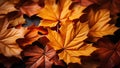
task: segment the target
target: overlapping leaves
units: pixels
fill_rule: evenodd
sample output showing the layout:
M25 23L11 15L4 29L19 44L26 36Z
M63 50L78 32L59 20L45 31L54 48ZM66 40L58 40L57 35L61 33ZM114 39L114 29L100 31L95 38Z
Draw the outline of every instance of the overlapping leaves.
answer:
M21 59L26 62L26 67L31 68L36 68L43 67L50 68L54 65L59 64L57 65L62 65L60 60L63 60L66 64L73 63L79 63L82 65L81 59L82 60L81 56L90 56L91 53L97 49L91 45L94 43L89 43L85 41L88 40L91 42L94 42L98 48L97 52L98 56L102 61L99 66L101 67L104 66L107 68L111 68L115 66L120 64L120 62L116 60L120 60L119 51L119 41L116 45L110 42L108 38L102 38L103 36L108 35L113 35L118 28L114 26L116 25L108 23L115 18L111 16L118 14L120 10L119 7L120 0L108 0L110 1L104 0L53 0L5 0L0 2L0 53L7 57L11 57L13 56L21 58L20 54L23 49L22 55L23 53L22 58L27 57L29 58L27 59ZM35 15L39 16L42 20L40 21L39 26L32 26L30 25L25 27L21 25L26 24L23 13L29 16L30 17L34 15ZM88 14L81 12L85 9L89 9L87 7L92 4L96 3L99 7L95 11L94 8L89 11L88 10ZM84 14L86 14L87 21L82 23L80 22L82 18L79 18ZM33 44L38 40L40 44ZM10 67L12 63L11 64L7 63L8 66L5 67ZM1 62L5 63L3 58L0 62ZM113 21L114 24L117 21ZM27 22L27 24L32 24L28 22ZM41 45L45 45L42 48ZM34 21L33 24L31 25L34 25ZM19 48L22 47L24 48ZM95 67L97 66L92 66Z
M99 40L98 40L97 44L94 44L98 47L100 48L95 52L99 54L98 56L101 60L101 63L100 68L112 68L116 65L119 65L120 61L119 62L120 58L120 40L118 43L114 44L108 37L105 37L103 38Z
M27 67L28 68L51 68L53 63L58 65L63 63L56 58L57 54L56 56L56 51L51 47L48 45L46 45L44 49L40 48L39 46L35 45L36 46L32 46L28 47L25 51L24 49L23 55L26 57L32 57L28 59L26 63Z
M84 42L83 41L87 38L88 30L89 32L88 24L84 23L84 24L79 22L75 24L74 24L71 22L66 22L65 24L61 26L60 31L60 33L56 32L57 31L53 31L49 29L48 28L48 33L47 37L50 41L49 45L50 44L55 50L61 50L63 51L59 53L59 57L60 59L65 61L67 64L72 63L81 63L79 57L79 56L84 55L84 56L88 56L95 50L97 49L95 48L90 45L84 45Z
M7 19L4 20L6 21L1 23L4 25L1 25L0 32L0 53L4 54L6 56L10 57L11 56L15 56L19 57L20 54L22 50L18 45L16 42L16 39L21 38L25 37L24 36L25 30L26 29L21 27L20 29L13 28L9 28L8 30L9 22L8 23Z

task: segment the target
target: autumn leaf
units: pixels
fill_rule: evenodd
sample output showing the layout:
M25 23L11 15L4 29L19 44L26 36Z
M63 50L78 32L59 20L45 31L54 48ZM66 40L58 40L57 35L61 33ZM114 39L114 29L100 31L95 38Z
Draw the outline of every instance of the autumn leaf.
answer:
M77 5L73 8L70 10L69 8L72 2L71 0L57 0L59 1L55 0L45 0L45 4L44 8L43 8L39 11L38 16L42 18L43 19L40 23L40 26L46 26L53 27L57 25L59 21L60 23L65 21L69 19L70 20L78 19L83 13L82 12L82 11L85 7L78 5Z
M119 9L120 3L120 1L118 0L90 0L90 1L99 5L100 5L101 8L108 9L110 10L112 15L117 15L118 12L119 14L120 10L120 7Z
M24 14L28 15L29 17L38 13L39 10L40 12L41 8L37 3L33 3L33 4L26 6L24 6L20 7L21 12Z
M24 46L30 45L34 42L36 41L40 38L44 37L45 34L47 34L47 30L46 30L42 27L36 27L33 25L29 27L28 28L25 34L24 38L17 39L17 43L22 47L26 47ZM40 33L42 34L39 34Z
M23 14L19 11L20 10L15 8L15 4L13 2L15 1L11 0L13 1L8 1L8 0L4 2L3 2L0 7L0 18L2 18L7 17L9 22L10 22L10 25L15 26L19 24L21 24L25 23L25 19L23 18ZM15 0L17 1L19 0Z
M14 5L15 4L10 3L12 2L7 1L5 2L4 3L0 5L0 18L1 16L4 17L4 15L8 13L13 11L17 11L17 10Z
M92 9L90 12L88 17L89 21L89 24L88 22L90 29L88 36L89 36L91 41L95 41L102 37L106 35L111 35L118 29L117 26L116 28L114 24L109 24L110 19L111 21L110 14L109 10L103 9L100 10L96 12L95 13Z
M24 49L23 55L26 57L32 57L28 59L26 63L27 67L28 68L51 68L53 63L56 63L56 59L55 61L54 56L56 56L56 51L48 45L46 45L44 49L41 48L36 45L35 46L31 46L25 50ZM58 60L58 62L59 62L59 61Z
M95 50L97 49L94 47L92 47L91 43L90 45L88 44L89 45L84 45L84 41L87 37L87 36L89 29L87 24L85 23L80 23L80 22L73 24L73 22L66 22L66 23L62 25L60 29L60 33L57 32L52 30L48 29L48 33L47 37L50 41L48 44L52 46L55 50L60 50L61 52L57 55L59 55L59 59L62 60L64 60L67 64L72 63L81 63L80 60L79 56L88 56Z
M99 58L101 59L101 63L100 68L113 68L114 66L119 64L120 63L119 59L120 61L120 40L118 43L114 44L108 37L103 37L105 38L101 38L100 40L96 41L98 42L94 45L99 48L96 52L97 53Z
M12 28L7 29L9 25L9 21L8 23L7 19L5 19L5 23L4 21L2 27L0 27L0 53L2 53L4 55L9 57L14 56L19 57L19 53L20 54L22 50L18 45L16 42L16 39L21 38L25 37L24 36L25 30L26 29L21 27L20 29Z

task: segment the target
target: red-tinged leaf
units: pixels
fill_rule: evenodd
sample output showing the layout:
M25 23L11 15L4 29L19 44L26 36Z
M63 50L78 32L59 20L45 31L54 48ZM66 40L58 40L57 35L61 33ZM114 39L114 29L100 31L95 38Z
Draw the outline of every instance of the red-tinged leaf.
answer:
M15 4L10 3L12 2L7 1L6 2L2 2L4 3L0 5L0 14L6 14L10 12L15 11L17 10L14 5Z
M111 42L109 38L105 37L99 40L98 41L96 45L96 46L100 48L95 52L97 53L99 58L101 59L101 63L100 68L112 68L120 63L120 40L119 42L115 44Z
M41 45L46 45L49 41L46 37L43 37L39 38L39 43L43 44Z
M101 8L103 8L111 10L112 15L115 15L120 12L120 0L89 0L101 6Z
M43 49L39 47L36 45L35 46L31 46L27 48L27 49L23 51L23 56L27 57L31 57L27 60L26 64L27 66L27 68L51 68L53 63L57 64L56 63L61 61L58 61L57 57L56 59L54 58L56 55L56 51L48 45L45 45L47 46Z
M19 9L23 12L22 13L27 15L30 16L37 14L39 10L40 12L41 8L37 3L32 3L34 4L31 4L27 6L23 6Z
M35 41L36 41L40 38L44 36L44 34L47 34L47 31L42 27L38 27L32 26L28 28L28 30L25 35L24 38L18 39L17 42L21 47L24 47L31 44ZM39 33L40 33L40 34L39 35ZM40 35L41 34L43 35Z

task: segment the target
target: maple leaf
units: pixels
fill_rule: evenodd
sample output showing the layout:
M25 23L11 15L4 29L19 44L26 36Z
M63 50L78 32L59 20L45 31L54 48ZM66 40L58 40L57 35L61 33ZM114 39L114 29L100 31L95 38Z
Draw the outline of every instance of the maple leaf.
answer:
M101 8L109 9L110 10L112 15L115 15L120 12L120 7L119 9L120 3L120 1L118 0L90 0L90 1L99 5L100 5Z
M118 28L114 26L116 25L112 24L109 24L110 19L111 21L110 14L109 10L103 9L100 10L96 12L95 13L92 9L90 12L88 17L89 21L89 24L88 22L90 29L89 34L88 35L92 41L95 41L102 37L102 36L107 35L112 35Z
M23 18L23 14L19 11L17 10L20 10L15 8L15 4L12 2L16 1L14 0L10 1L12 0L8 1L8 0L4 2L3 2L0 7L0 18L2 18L7 17L9 22L10 22L10 25L15 26L19 24L21 24L25 23L25 19ZM16 0L17 1L19 0Z
M42 18L43 20L40 22L40 26L47 26L52 27L56 26L56 23L57 25L59 21L60 23L66 21L64 20L69 20L67 19L72 20L77 19L83 14L82 11L85 7L79 5L73 6L75 7L70 10L69 8L72 2L71 0L57 0L59 1L55 0L45 0L45 4L44 8L43 8L39 11L38 16Z
M16 42L16 39L21 38L23 38L24 37L25 29L21 27L20 29L12 28L7 29L9 25L9 23L6 18L5 21L2 25L2 27L0 27L0 53L1 53L6 56L11 57L9 56L14 56L19 57L19 53L20 54L22 50L18 45Z
M36 46L31 46L24 51L23 54L25 57L32 57L28 59L26 63L27 67L28 68L51 68L53 63L56 63L56 59L55 61L54 56L56 56L56 51L48 45L46 45L44 49L40 48L39 46L35 45ZM57 62L59 62L58 59Z
M20 7L20 9L23 14L28 14L26 15L31 16L37 14L39 10L40 12L41 8L37 3L33 3L33 4L26 6L24 6Z
M96 48L91 46L91 44L89 45L90 44L82 46L84 43L83 41L87 38L87 36L89 29L87 24L85 23L80 23L80 22L73 24L73 22L66 22L66 23L62 25L60 29L60 33L57 32L52 30L48 29L48 33L47 37L50 41L48 44L52 46L55 50L62 50L59 54L59 58L60 60L64 60L67 64L72 63L80 63L80 59L79 56L89 56L95 49L96 51Z
M18 10L14 7L14 4L10 3L12 2L7 1L5 2L4 3L0 5L0 17L4 17L4 15L10 12Z
M17 39L17 44L18 42L20 46L23 47L24 47L31 44L39 39L39 38L44 37L45 34L47 34L47 32L43 27L39 27L32 26L28 27L28 28L26 32L24 38ZM41 33L43 35L38 34Z
M100 68L113 68L114 66L119 64L120 63L119 59L120 61L120 40L119 42L115 44L107 37L104 37L99 40L97 41L98 42L94 45L100 49L96 50L96 54L97 53L99 58L100 58L102 62L101 63Z

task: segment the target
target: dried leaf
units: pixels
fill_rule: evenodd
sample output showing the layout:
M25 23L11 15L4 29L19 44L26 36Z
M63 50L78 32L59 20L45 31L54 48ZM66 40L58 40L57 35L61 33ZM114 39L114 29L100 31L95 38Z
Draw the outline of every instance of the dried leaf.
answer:
M30 45L34 42L38 40L39 38L44 37L45 34L47 34L47 31L42 27L38 27L33 26L29 27L24 37L25 38L21 38L17 40L17 44L18 42L21 47L26 47L24 46ZM38 34L41 33L43 35Z
M2 15L2 16L8 13L13 11L17 11L17 9L13 6L15 5L10 2L7 1L5 2L4 3L0 5L0 15Z
M105 9L102 9L98 11L95 13L92 9L91 11L88 18L89 20L89 25L90 29L89 36L92 41L95 41L102 37L102 36L107 35L112 35L118 28L114 26L116 25L112 24L109 24L110 19L111 20L110 16L110 12L109 11Z
M41 7L36 3L26 6L22 6L20 9L22 13L28 15L29 17L38 13L41 9Z
M56 57L56 51L48 45L47 44L45 48L44 49L44 50L36 45L34 46L32 46L28 48L23 52L24 56L29 57L32 57L30 58L29 58L27 62L26 61L27 68L51 68L53 63L57 62L53 60L55 60L54 57L55 55Z
M40 17L44 19L40 22L40 26L47 26L52 27L56 26L56 23L57 25L59 21L60 23L69 19L72 20L79 18L83 13L82 12L82 11L85 7L78 5L77 4L74 8L73 7L70 11L69 8L72 2L71 0L58 0L59 1L56 0L45 0L45 4L44 8L41 9L38 14L39 18ZM57 1L57 3L55 2ZM47 14L48 13L50 14Z
M119 9L120 3L120 1L118 0L89 0L92 1L92 2L97 4L100 5L101 8L109 9L110 10L112 15L117 15L117 13L120 13L120 7Z
M90 44L82 46L84 43L83 41L87 38L87 36L89 29L87 24L85 23L81 23L79 22L73 25L73 22L66 22L66 23L62 25L60 29L60 33L57 32L52 30L48 29L48 33L47 37L50 41L49 45L50 44L55 50L61 50L61 52L57 55L59 55L59 59L62 60L64 60L67 64L72 63L81 63L80 60L79 56L89 56L95 49L96 51L96 48L91 46L91 44L89 45Z
M19 53L20 54L22 50L18 45L16 42L16 39L21 38L23 38L24 37L25 29L21 27L20 29L12 28L7 29L9 25L9 23L6 19L2 26L1 28L0 26L0 53L1 53L6 56L11 57L9 56L14 56L19 57Z
M118 43L114 44L108 37L105 37L99 40L98 41L95 45L99 48L99 49L95 52L98 53L98 57L100 58L102 62L101 63L100 68L113 68L114 66L119 64L120 63L119 59L120 61L120 40Z

